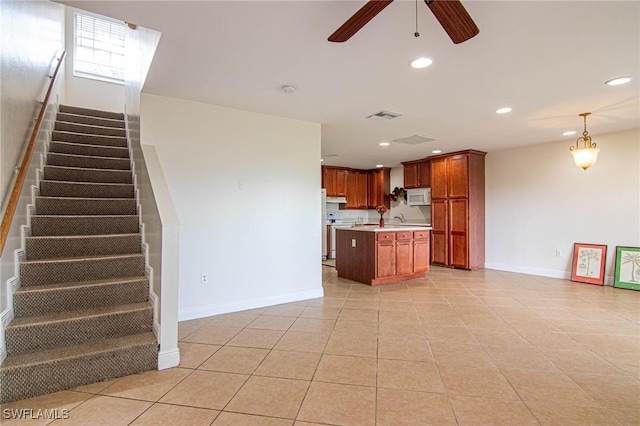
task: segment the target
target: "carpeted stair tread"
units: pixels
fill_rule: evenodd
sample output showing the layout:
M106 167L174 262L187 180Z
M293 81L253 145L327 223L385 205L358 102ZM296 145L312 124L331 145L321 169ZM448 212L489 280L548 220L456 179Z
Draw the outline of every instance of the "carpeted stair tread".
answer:
M26 260L47 259L58 257L70 257L141 253L141 233L127 233L125 234L87 235L33 236L26 237Z
M64 122L57 120L54 125L54 130L59 131L65 131L75 133L112 136L126 137L126 130L121 128L105 127L87 124Z
M101 342L94 342L82 345L76 345L52 349L45 351L16 355L8 356L0 367L0 371L5 371L24 366L31 366L55 359L63 359L67 358L76 359L90 353L108 352L119 347L143 345L150 343L157 343L152 331L143 333L108 339Z
M52 135L52 141L62 141L95 145L128 147L127 139L123 137L100 135L92 135L79 133L60 131L53 130Z
M87 235L124 234L140 232L139 219L137 215L31 215L31 236Z
M112 379L149 370L157 369L157 360L158 346L153 332L146 332L91 343L26 354L8 356L0 367L0 397L0 401L5 403L93 383Z
M67 154L89 156L95 157L120 158L129 158L129 150L124 147L117 147L100 145L82 144L72 142L58 141L51 141L49 148L49 153Z
M113 119L91 116L68 113L60 112L56 115L56 120L61 122L74 123L84 124L105 127L120 128L125 129L125 124L124 120L118 119Z
M13 330L19 328L65 322L87 318L101 317L137 311L145 311L151 309L151 305L147 302L141 302L131 304L103 307L82 310L66 311L36 316L20 318L16 318L7 326L6 330Z
M30 260L21 262L20 266L21 286L32 286L53 284L78 281L128 277L129 276L144 276L144 254L134 254L93 256L78 258L65 258Z
M49 180L84 182L105 183L125 183L129 184L133 183L132 174L130 170L125 170L103 169L48 165L44 167L44 179Z
M47 197L87 198L134 198L134 184L109 183L80 182L56 181L44 179L40 183L40 196Z
M139 277L132 277L53 284L40 286L20 287L14 294L14 318L37 316L66 311L104 307L132 303L140 303L148 300L148 277L141 276Z
M152 306L147 302L133 304L112 306L96 308L79 311L67 311L31 317L14 318L5 330L6 348L8 356L68 346L79 345L105 339L152 331Z
M35 202L36 214L41 215L132 215L137 214L137 204L135 198L89 198L67 197L36 197Z
M124 120L124 114L122 113L105 111L86 108L77 107L68 105L59 105L59 112L80 115L112 119L117 120Z
M74 167L121 170L130 170L130 158L103 157L83 155L66 154L51 152L48 153L46 161L47 165Z

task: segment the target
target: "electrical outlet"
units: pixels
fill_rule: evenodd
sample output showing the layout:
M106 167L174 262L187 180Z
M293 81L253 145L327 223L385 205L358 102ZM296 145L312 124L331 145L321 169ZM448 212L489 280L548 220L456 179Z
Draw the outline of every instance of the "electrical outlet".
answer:
M355 248L356 246L356 239L352 239L351 242L351 247Z
M562 251L560 249L556 249L556 257L562 257Z
M208 274L204 273L202 274L201 275L201 284L208 284Z

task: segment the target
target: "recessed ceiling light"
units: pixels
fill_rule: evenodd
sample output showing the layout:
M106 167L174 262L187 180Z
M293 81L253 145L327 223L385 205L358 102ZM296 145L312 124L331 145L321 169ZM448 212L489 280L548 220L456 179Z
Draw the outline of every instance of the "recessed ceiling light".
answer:
M379 146L388 146L391 144L388 142L381 142L380 141Z
M442 153L442 150L434 150L433 149L432 154L438 154Z
M325 160L321 158L320 161L321 162L323 162Z
M630 82L633 78L629 76L623 76L625 77L620 77L609 80L605 82L606 85L613 86L621 85Z
M425 68L431 65L433 61L431 59L424 57L420 57L410 62L410 65L412 68L419 69Z
M384 166L382 164L378 164L377 163L376 168L381 168Z
M498 114L503 114L508 113L512 111L512 108L510 107L504 107L497 109L495 112Z
M568 136L575 135L576 133L576 131L567 131L562 133L563 136Z

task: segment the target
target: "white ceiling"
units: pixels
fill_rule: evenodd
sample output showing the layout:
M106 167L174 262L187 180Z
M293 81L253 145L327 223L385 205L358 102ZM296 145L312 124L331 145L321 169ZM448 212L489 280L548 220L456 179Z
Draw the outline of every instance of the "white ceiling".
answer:
M427 157L434 148L448 152L471 148L490 152L511 147L556 141L571 146L577 136L563 137L562 133L570 129L582 133L582 118L577 114L589 111L588 131L597 143L599 134L640 127L640 1L502 1L462 0L480 30L479 36L455 46L421 0L417 3L420 37L415 38L416 1L396 0L346 43L329 43L326 38L359 8L365 1L66 1L62 3L160 31L162 37L144 88L144 92L321 123L324 164L371 169L377 164L392 167L403 161ZM419 134L436 140L418 145L398 144L392 140ZM364 118L383 109L404 114L397 119L376 121ZM411 69L407 63L420 55L433 59L433 66L422 70ZM630 84L614 87L603 85L606 80L626 74L635 77ZM289 82L299 87L293 95L284 93L279 88ZM497 116L495 109L510 105L514 112ZM382 141L393 142L384 148L377 145Z

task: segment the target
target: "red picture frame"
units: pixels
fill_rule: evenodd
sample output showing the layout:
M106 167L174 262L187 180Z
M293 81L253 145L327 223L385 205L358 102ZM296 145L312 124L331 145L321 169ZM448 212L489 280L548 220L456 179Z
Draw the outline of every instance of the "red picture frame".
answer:
M606 261L607 245L574 243L573 262L571 273L571 281L579 282L598 285L604 285L604 276Z

